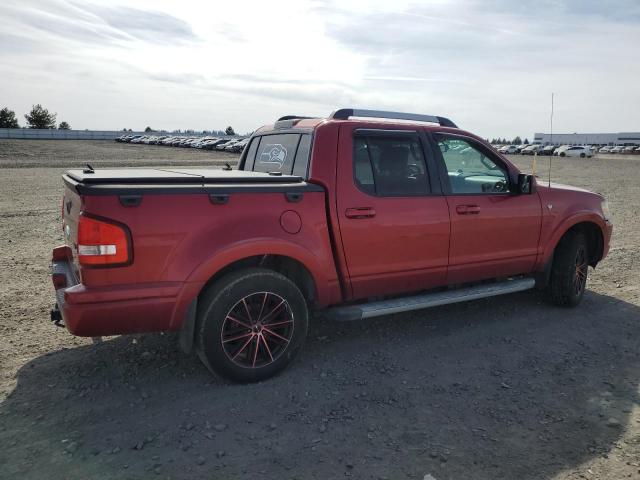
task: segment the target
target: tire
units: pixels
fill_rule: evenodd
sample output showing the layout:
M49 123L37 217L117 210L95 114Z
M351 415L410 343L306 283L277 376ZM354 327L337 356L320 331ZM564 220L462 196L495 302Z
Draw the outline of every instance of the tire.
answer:
M214 283L199 299L196 346L199 356L205 365L215 374L235 382L254 382L268 379L283 370L295 359L305 341L308 325L308 312L306 300L296 285L288 278L274 271L260 268L252 268L228 274Z
M585 153L581 153L580 156L581 158L585 158L586 156L586 154Z
M565 152L561 152L559 155L562 157L565 157L566 156Z
M575 307L581 302L586 288L589 256L587 239L582 232L570 232L562 238L555 250L549 286L549 292L552 302L559 306L568 307Z

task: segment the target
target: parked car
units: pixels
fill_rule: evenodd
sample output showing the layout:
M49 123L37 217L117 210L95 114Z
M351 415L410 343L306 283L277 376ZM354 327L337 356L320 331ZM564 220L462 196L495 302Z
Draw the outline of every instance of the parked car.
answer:
M634 151L634 154L640 154L640 146L637 146Z
M249 138L245 138L224 149L233 153L238 153L242 152L246 145L248 144Z
M226 151L233 152L237 152L241 151L244 145L244 143L243 143L245 139L235 139L234 141L230 142L225 146L224 150Z
M556 156L561 156L561 153L566 151L567 149L571 147L571 145L561 145L554 150L553 155Z
M610 151L612 147L608 146L603 146L597 151L600 153L610 153Z
M541 155L553 155L553 154L557 147L553 145L548 145L546 146L545 146L538 152L540 156Z
M542 145L538 144L532 144L521 150L521 155L533 155L540 152L542 148Z
M625 146L622 152L620 153L628 154L632 154L636 147L634 146Z
M528 144L524 144L516 146L516 154L521 154L522 150L523 150L530 145Z
M184 351L196 350L206 366L219 375L235 381L258 381L271 377L289 365L303 346L312 311L324 310L327 317L337 320L354 320L544 287L553 303L566 307L578 306L585 292L589 265L595 267L608 253L612 229L607 203L601 195L561 185L542 183L519 169L480 138L459 128L445 117L410 115L414 121L406 122L407 114L342 108L326 119L302 120L290 116L255 131L239 161L238 170L204 169L75 169L64 173L62 224L65 244L53 249L53 281L57 301L50 318L78 336L94 336L177 330ZM471 147L473 154L459 153Z
M624 150L624 146L615 146L610 149L609 153L615 154L622 153Z
M515 145L507 145L502 147L498 150L500 153L507 154L513 154L517 153L517 146Z
M559 154L559 156L564 157L579 157L583 158L588 157L592 157L593 153L589 147L583 146L572 146L568 148L563 150Z
M216 150L225 150L226 147L236 142L238 140L234 139L224 139L224 141L217 144L215 147Z
M215 150L218 144L219 145L228 142L228 140L226 139L217 139L207 143L208 144L204 146L205 149L210 150Z

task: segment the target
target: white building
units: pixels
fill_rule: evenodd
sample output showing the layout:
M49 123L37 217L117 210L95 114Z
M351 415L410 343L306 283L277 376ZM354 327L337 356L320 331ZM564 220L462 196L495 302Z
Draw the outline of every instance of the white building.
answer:
M621 132L619 133L583 133L561 134L554 133L553 135L545 133L534 133L534 143L539 143L545 145L596 145L600 146L609 145L640 145L640 132Z

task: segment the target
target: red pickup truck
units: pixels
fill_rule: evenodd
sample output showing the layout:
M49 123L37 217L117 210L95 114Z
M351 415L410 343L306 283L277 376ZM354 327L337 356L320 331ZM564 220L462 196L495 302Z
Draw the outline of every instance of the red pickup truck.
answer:
M51 318L77 336L94 336L177 330L184 351L195 350L212 371L234 381L256 381L275 375L294 359L305 339L310 311L322 309L336 320L353 320L525 290L535 286L547 289L553 302L563 306L576 306L584 295L588 266L594 267L607 255L612 229L605 199L597 194L569 186L539 184L533 176L524 174L483 140L460 129L445 117L341 108L325 119L286 116L256 131L241 156L238 169L98 169L70 170L63 175L62 221L66 244L53 250L53 278L57 302Z

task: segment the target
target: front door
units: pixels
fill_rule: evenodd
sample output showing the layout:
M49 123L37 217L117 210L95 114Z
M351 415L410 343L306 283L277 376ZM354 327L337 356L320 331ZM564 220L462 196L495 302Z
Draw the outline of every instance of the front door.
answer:
M532 272L536 257L541 225L541 204L538 194L515 194L513 178L506 165L498 155L474 139L462 136L438 134L434 137L441 155L441 170L451 221L451 237L447 283L452 284Z
M449 244L449 214L446 201L440 190L435 192L429 175L435 175L435 163L426 157L423 136L417 131L403 130L358 129L345 123L340 129L337 181L337 206L342 243L354 299L417 291L445 284Z

